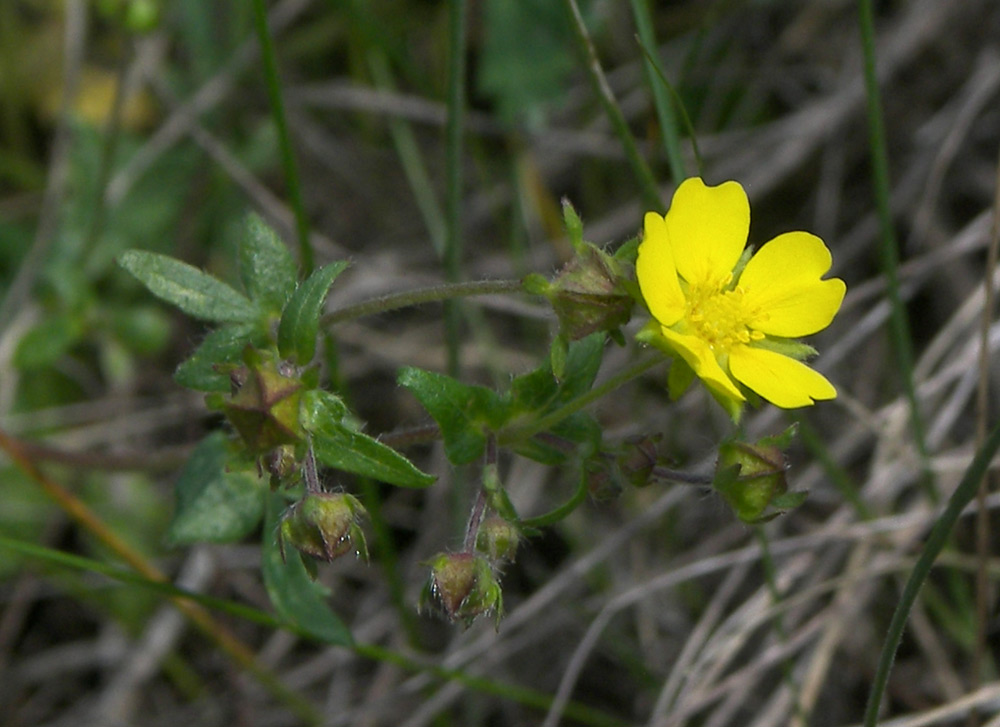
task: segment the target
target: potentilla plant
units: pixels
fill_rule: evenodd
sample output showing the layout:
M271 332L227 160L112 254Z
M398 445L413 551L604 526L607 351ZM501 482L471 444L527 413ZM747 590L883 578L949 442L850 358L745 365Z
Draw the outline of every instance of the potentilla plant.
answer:
M440 440L451 465L482 464L480 486L472 504L461 550L428 553L428 577L421 604L449 619L467 624L481 615L502 616L501 572L537 530L563 519L590 496L598 500L615 496L625 488L663 481L711 484L740 520L759 523L801 503L806 495L788 490L784 452L793 434L790 430L751 444L734 435L720 444L717 470L712 477L672 470L657 432L610 443L586 407L669 358L668 390L675 399L698 377L736 423L748 402L796 408L835 398L836 388L802 361L817 352L797 339L825 329L838 311L847 287L837 278L824 279L833 261L822 240L804 231L781 234L753 254L746 246L750 215L746 193L736 181L712 187L693 177L681 183L666 214L647 213L641 240L628 242L611 253L585 241L579 217L567 203L563 212L575 257L550 280L532 274L516 285L486 281L393 295L323 316L327 292L348 263L335 261L300 279L296 264L280 238L256 216L250 216L238 256L242 291L181 261L137 249L123 254L119 263L159 297L195 317L217 326L174 374L179 384L205 392L207 406L224 414L229 426L206 437L193 453L177 484L177 507L168 537L177 544L238 541L256 530L263 519L263 577L276 610L293 625L331 643L350 644L350 633L326 604L324 592L311 581L316 565L353 553L368 558L363 527L368 512L361 497L324 484L343 472L406 488L430 488L438 478L423 471L391 444L396 439L371 437L341 398L327 387L313 361L324 323L424 302L487 292L507 291L540 295L550 301L560 325L547 356L534 370L515 376L503 391L466 383L438 372L404 366L397 381L422 404L436 425L425 436ZM578 473L578 486L569 500L547 513L529 516L514 509L501 476L498 453L502 450ZM651 314L635 339L657 353L595 384L608 338L626 345L622 330L638 306Z

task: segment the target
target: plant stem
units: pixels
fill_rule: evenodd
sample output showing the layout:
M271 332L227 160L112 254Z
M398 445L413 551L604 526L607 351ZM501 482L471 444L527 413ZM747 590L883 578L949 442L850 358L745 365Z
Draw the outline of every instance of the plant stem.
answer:
M462 247L461 226L462 179L462 143L463 139L466 35L466 21L467 9L465 0L449 0L449 53L450 63L446 136L446 227L444 268L446 279L451 283L457 283L460 279ZM444 310L449 375L457 377L459 373L460 316L457 305L449 300Z
M913 358L910 328L900 289L898 274L899 252L893 224L889 192L890 186L887 154L876 65L873 9L871 0L858 0L859 26L863 51L870 149L875 200L880 229L880 261L886 280L886 290L891 309L890 332L904 393L909 404L911 429L921 463L921 484L933 504L940 500L929 463L929 456L924 426L914 383Z
M662 213L665 209L653 174L639 152L637 145L602 69L597 53L583 19L576 0L563 0L569 14L573 30L592 83L613 128L622 144L635 176L639 184L644 203L648 208Z
M539 528L544 527L564 519L580 505L585 500L588 491L586 474L582 473L579 483L573 494L567 501L546 513L535 517L522 520L520 524L527 528Z
M500 444L507 444L524 440L540 432L548 430L566 418L647 371L664 360L662 356L655 356L641 361L610 378L556 410L543 417L518 428L511 429L501 433Z
M980 446L986 435L990 411L990 351L989 340L995 304L994 275L1000 254L1000 159L998 159L997 176L995 183L994 213L984 281L984 304L980 330L979 373L976 402L976 445ZM973 690L980 686L982 678L982 665L986 657L986 644L989 621L989 597L990 587L988 569L990 553L990 515L986 503L988 492L997 480L996 473L990 473L981 483L977 494L976 551L978 563L976 577L976 635L974 651L970 666L969 682Z
M332 325L346 321L431 302L441 302L464 297L519 292L523 290L522 282L518 280L485 280L457 283L449 283L397 293L393 293L381 296L331 312L322 318L322 325Z
M935 561L948 541L952 529L965 508L973 499L993 457L1000 447L1000 423L992 431L983 446L979 449L957 488L956 488L925 542L924 547L904 587L887 632L864 714L864 727L876 727L880 705L910 611Z
M265 0L252 0L255 23L272 114L276 127L286 183L294 215L303 277L309 276L314 267L314 256L309 237L309 228L305 210L297 164L288 129L283 101L275 51L268 27Z
M667 159L674 182L678 185L687 177L684 167L677 122L672 110L667 88L659 82L659 70L654 66L652 58L647 54L644 64L645 77L651 92ZM638 35L646 53L651 54L655 52L656 44L649 0L630 0Z

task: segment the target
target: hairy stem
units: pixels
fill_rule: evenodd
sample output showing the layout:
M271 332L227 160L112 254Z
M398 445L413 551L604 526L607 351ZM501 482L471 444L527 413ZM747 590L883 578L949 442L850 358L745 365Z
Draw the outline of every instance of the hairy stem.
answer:
M322 324L327 326L363 317L428 303L444 301L473 296L519 292L523 290L522 282L518 280L486 280L456 283L449 283L380 296L376 298L333 311L322 318Z

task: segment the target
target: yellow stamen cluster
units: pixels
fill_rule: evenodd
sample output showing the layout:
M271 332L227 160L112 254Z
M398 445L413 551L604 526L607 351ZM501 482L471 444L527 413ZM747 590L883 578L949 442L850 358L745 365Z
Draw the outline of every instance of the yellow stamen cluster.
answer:
M750 328L749 321L753 320L753 312L748 310L744 302L744 290L738 286L733 289L727 289L728 280L692 286L688 289L686 318L690 325L693 333L703 340L718 354L726 354L733 346L763 339L764 334Z

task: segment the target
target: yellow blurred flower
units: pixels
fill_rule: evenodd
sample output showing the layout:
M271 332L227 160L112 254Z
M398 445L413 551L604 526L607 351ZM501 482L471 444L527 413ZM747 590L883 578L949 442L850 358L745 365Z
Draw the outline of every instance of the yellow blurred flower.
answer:
M827 328L840 307L847 287L841 279L820 279L831 268L832 256L821 239L802 230L782 234L767 243L748 260L744 252L750 224L749 201L741 185L733 180L711 188L699 178L688 178L678 187L666 216L647 212L644 222L644 238L639 247L636 269L640 289L653 318L638 338L684 360L735 420L739 417L745 397L739 383L781 408L795 408L834 398L837 390L827 379L798 360L815 352L810 347L792 340Z

